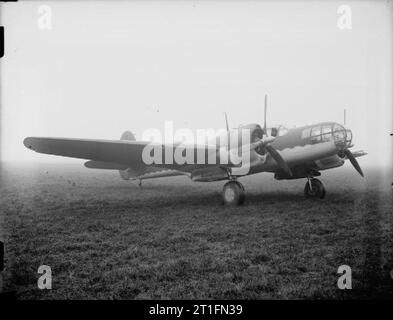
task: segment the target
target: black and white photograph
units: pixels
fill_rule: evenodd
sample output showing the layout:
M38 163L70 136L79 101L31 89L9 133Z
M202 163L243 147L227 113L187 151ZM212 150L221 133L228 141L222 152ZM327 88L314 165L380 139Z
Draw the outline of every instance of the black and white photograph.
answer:
M242 300L393 300L393 203L392 199L393 83L393 1L267 1L259 0L69 1L21 1L1 2L0 19L3 49L0 64L0 225L1 254L0 297L17 300L151 300L144 316L184 318L188 315L240 317L245 310ZM181 305L182 300L206 302L188 308Z

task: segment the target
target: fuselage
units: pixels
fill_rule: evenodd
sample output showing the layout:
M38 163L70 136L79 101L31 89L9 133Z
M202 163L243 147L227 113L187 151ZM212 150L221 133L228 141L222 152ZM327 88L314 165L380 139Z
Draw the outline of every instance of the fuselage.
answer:
M281 126L266 129L269 136L274 134L275 138L271 145L278 151L289 166L293 169L294 173L293 177L290 177L281 172L276 163L271 157L267 157L264 149L262 148L251 151L251 164L249 174L254 174L260 172L275 172L278 179L287 179L303 177L307 175L310 171L318 171L338 167L344 164L342 152L346 148L351 147L352 137L352 132L339 123L333 122L322 122L314 124L290 129ZM251 141L259 139L264 135L262 127L257 124L250 124L245 126L239 127L239 131L246 129L250 130Z

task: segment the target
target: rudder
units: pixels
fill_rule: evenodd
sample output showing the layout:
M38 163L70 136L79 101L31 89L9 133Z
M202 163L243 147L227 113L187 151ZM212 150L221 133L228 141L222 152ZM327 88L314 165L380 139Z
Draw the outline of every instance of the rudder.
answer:
M135 140L135 135L130 131L126 131L121 135L120 140L136 141ZM129 180L131 176L127 168L126 170L119 170L119 173L122 179L125 180Z

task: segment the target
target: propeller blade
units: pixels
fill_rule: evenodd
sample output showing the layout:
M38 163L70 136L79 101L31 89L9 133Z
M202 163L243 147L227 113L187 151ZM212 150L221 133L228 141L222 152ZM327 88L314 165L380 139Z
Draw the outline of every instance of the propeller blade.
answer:
M224 116L225 114L226 128L227 132L229 132L229 126L228 121L227 114L225 111Z
M265 98L264 111L264 126L263 131L264 129L264 134L267 135L267 126L266 122L267 114L267 94L265 94Z
M270 145L266 145L265 147L267 151L277 163L281 169L283 169L285 173L286 173L290 176L292 176L292 173L290 169L287 164L275 148Z
M356 159L353 155L349 149L346 149L344 153L345 153L346 156L350 161L353 166L362 177L364 177L364 175L360 166Z
M255 142L250 145L251 150L253 150L261 146L264 146L268 144L273 142L275 139L275 137L265 137Z

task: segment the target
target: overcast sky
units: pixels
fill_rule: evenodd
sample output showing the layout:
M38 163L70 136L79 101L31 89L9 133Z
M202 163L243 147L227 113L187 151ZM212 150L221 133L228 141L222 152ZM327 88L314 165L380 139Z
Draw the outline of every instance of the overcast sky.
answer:
M358 161L363 165L391 163L392 101L392 30L393 4L387 1L303 1L211 1L141 2L133 1L39 2L1 3L1 24L5 26L5 57L1 59L1 119L2 159L6 161L57 161L55 157L31 152L24 147L22 141L28 136L118 139L124 130L131 130L140 138L144 130L153 127L163 130L164 120L172 120L177 128L220 128L225 126L223 112L227 111L231 127L248 123L263 123L263 101L265 92L269 97L268 123L298 126L324 121L343 122L343 108L347 109L347 125L353 130L355 150L365 150L370 154ZM348 5L352 12L352 29L339 29L337 22L341 15L337 11L341 5ZM52 28L43 30L38 27L40 17L39 6L48 3L52 14Z

